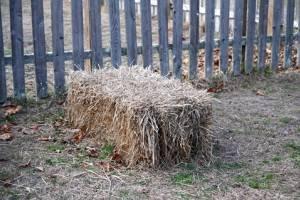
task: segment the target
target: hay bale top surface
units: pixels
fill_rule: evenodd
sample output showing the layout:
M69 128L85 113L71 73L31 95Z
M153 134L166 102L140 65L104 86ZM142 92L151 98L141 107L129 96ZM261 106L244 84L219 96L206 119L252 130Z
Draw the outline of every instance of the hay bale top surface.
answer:
M210 102L210 98L206 91L201 91L194 89L190 83L183 83L179 80L169 79L158 74L154 73L150 70L139 67L120 67L119 69L107 68L89 73L82 71L76 71L71 74L70 87L80 84L80 88L88 90L88 94L95 94L89 98L94 100L99 95L115 99L119 103L135 108L155 106L156 107L182 107L186 104L192 103L190 104L204 105Z

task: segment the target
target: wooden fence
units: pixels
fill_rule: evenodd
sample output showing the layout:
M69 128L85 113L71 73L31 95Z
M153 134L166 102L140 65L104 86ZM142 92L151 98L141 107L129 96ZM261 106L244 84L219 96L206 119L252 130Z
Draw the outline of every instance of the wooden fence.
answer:
M34 47L34 54L24 54L22 19L22 0L10 0L10 13L12 56L4 56L2 21L0 12L0 102L4 102L7 96L7 91L5 75L5 67L11 64L13 72L14 96L18 98L25 98L25 85L24 64L35 63L37 96L42 99L48 95L46 62L52 62L54 66L55 90L57 94L61 94L65 89L65 61L72 60L74 65L74 70L84 70L84 60L90 59L95 69L103 67L103 57L111 57L111 65L117 69L122 63L121 56L128 56L128 66L137 64L137 54L142 54L144 67L153 66L153 51L158 51L160 56L160 72L165 77L171 70L175 78L181 78L182 68L182 50L189 50L190 59L189 74L190 79L197 79L198 49L205 49L205 75L209 80L213 75L213 48L220 48L220 68L225 74L228 70L228 49L231 45L233 49L233 75L240 75L242 63L242 46L246 48L245 63L245 72L250 74L255 66L260 70L267 68L265 64L267 43L272 44L272 59L271 66L274 70L278 67L280 43L284 41L285 53L284 67L291 67L292 49L295 41L299 41L299 30L295 35L294 24L295 0L288 0L285 29L285 34L282 34L281 19L283 8L282 0L274 0L273 25L273 37L267 36L268 8L269 0L236 0L234 7L234 37L229 39L230 0L222 0L220 11L220 38L214 38L216 28L215 19L215 0L206 0L205 7L205 41L199 41L199 0L193 0L189 1L190 34L189 41L184 44L182 40L183 26L183 0L174 0L173 27L173 44L168 44L168 8L167 1L157 1L157 6L159 33L159 44L152 44L151 5L151 0L144 0L140 2L142 34L142 46L137 46L136 27L136 5L134 0L124 0L126 28L126 36L127 48L121 48L120 25L120 0L108 0L110 19L110 34L111 40L110 47L104 48L102 44L101 13L101 0L90 0L90 26L91 50L84 50L83 4L81 0L71 0L72 18L72 33L73 51L64 51L63 0L51 0L52 19L52 46L53 52L46 52L45 41L45 32L43 10L43 0L31 0L32 14L32 24ZM258 34L256 34L255 22L258 2L260 2L259 9L259 19ZM243 35L243 15L247 15L247 34ZM258 65L254 66L254 48L256 44L258 49ZM172 50L173 64L169 64L169 50ZM244 2L247 2L248 13L244 13Z

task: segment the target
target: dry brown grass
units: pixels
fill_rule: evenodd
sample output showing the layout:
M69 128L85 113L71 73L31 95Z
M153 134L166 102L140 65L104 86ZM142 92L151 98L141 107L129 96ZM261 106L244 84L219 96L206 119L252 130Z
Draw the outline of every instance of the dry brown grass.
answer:
M184 161L189 161L192 159L200 159L201 162L210 160L212 148L211 134L209 130L212 116L210 98L205 91L199 91L195 89L189 84L178 81L165 78L153 73L149 70L145 70L139 67L134 67L129 69L124 66L117 70L113 69L106 69L94 72L91 74L83 72L74 72L71 76L67 102L68 106L68 119L75 127L80 128L103 143L108 142L115 144L115 149L122 157L128 166L132 166L138 164L145 164L152 167L171 165Z

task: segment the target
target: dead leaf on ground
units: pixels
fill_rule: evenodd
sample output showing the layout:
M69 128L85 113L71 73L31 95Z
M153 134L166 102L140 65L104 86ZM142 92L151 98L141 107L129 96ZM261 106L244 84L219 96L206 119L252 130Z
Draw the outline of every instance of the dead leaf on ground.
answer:
M208 89L207 90L208 93L216 93L221 92L224 88L224 84L222 83L214 87L212 87Z
M20 164L20 165L17 166L20 168L27 168L31 166L31 161L28 161L28 162Z
M114 170L113 169L112 164L109 162L103 161L101 161L95 164L97 166L103 170L107 172Z
M263 91L259 90L257 90L256 93L257 96L265 96L265 93Z
M10 133L3 133L5 134L1 134L0 137L0 141L9 141L13 139L13 135Z
M5 117L7 117L15 114L21 111L22 110L22 106L18 105L11 105L4 107L5 109Z
M92 147L86 147L86 149L88 156L95 158L99 157L99 154L96 148Z
M86 135L87 134L83 131L81 130L73 136L72 140L76 143L80 143Z
M111 158L111 160L115 162L115 163L122 164L123 162L122 156L120 154L116 153L115 152Z
M38 172L43 172L44 170L44 168L40 166L36 167L35 166L35 170L40 171Z
M48 141L51 141L52 140L51 136L44 136L40 137L36 140L39 141L46 141L44 142Z

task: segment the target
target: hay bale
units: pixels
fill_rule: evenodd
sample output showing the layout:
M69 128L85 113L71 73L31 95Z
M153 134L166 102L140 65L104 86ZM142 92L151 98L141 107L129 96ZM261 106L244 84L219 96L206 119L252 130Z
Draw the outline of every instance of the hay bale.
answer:
M204 161L210 160L212 149L212 137L209 130L212 114L210 99L206 91L201 91L194 89L189 83L182 83L178 80L171 80L163 77L148 70L136 67L130 68L122 67L119 69L105 69L94 72L91 74L84 72L75 72L71 75L67 101L67 112L68 120L77 128L81 128L102 143L114 143L116 151L120 154L128 166L133 166L139 164L144 164L155 167L162 166L168 166L193 159L200 159Z

